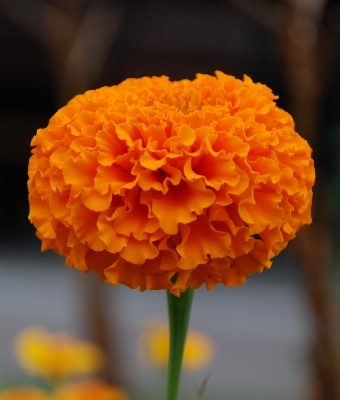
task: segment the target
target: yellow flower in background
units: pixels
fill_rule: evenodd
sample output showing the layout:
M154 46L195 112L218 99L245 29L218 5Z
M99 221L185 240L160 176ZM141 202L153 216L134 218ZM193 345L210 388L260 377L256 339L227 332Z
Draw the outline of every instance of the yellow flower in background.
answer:
M141 360L148 362L158 368L166 368L167 366L169 355L169 328L168 326L157 321L150 321L147 325L140 338L138 351ZM213 360L215 353L214 343L208 335L198 331L189 329L184 349L183 364L183 370L197 370L202 369L209 365Z
M35 388L25 387L21 387L23 388L10 389L0 392L0 400L53 400L52 397L47 395L46 393L39 389Z
M104 357L102 351L99 346L88 342L82 341L69 335L61 333L52 334L41 328L37 327L32 327L26 329L19 333L16 342L16 352L18 360L22 367L34 375L40 376L53 381L57 381L62 379L98 371L103 365Z
M122 388L105 384L100 381L96 380L88 380L84 381L61 386L54 395L53 400L128 400L129 398L126 392Z
M276 97L269 88L245 76L243 81L218 71L215 76L197 74L196 79L171 82L167 76L124 80L120 85L92 90L77 96L51 118L47 127L38 131L31 143L33 148L28 170L28 184L30 208L29 218L36 228L44 250L51 249L66 257L67 264L85 272L93 271L113 285L120 283L139 290L168 289L177 297L188 288L195 289L205 284L208 291L220 283L231 287L244 284L246 276L270 267L274 256L280 253L303 225L311 222L312 187L316 178L309 144L296 133L292 117L275 104Z

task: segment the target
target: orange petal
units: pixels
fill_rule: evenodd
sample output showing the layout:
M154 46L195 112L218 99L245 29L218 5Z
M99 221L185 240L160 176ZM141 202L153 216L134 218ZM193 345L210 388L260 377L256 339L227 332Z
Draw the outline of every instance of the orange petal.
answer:
M284 246L285 241L279 227L276 227L270 230L268 228L261 232L261 238L264 242L265 243L268 250L268 254L269 258L273 258L272 257L280 252ZM293 229L291 228L289 224L290 230L289 234L290 233L292 233ZM285 226L288 224L283 224Z
M184 124L179 127L174 129L176 134L177 135L169 137L164 143L162 147L167 148L172 151L176 143L186 146L190 146L195 142L196 136L194 129Z
M209 154L204 154L194 168L192 168L192 159L190 158L186 163L184 167L184 173L187 179L191 181L202 178L207 186L211 186L218 191L224 183L228 184L230 186L236 186L240 180L240 175L235 171L236 167L234 161L225 157L213 156Z
M143 191L147 191L151 189L162 191L163 195L167 192L170 183L175 186L179 184L182 178L182 174L179 169L166 164L160 169L156 171L152 171L145 169L141 169L140 165L136 165L133 172L138 178L138 184Z
M251 229L252 233L259 233L264 230L267 226L271 229L281 225L284 213L283 209L278 205L282 199L282 194L258 191L254 191L254 198L250 199L242 200L239 204L238 208L240 217L247 223L253 225Z
M86 262L89 268L97 274L104 283L106 276L105 275L104 270L116 262L120 254L112 254L105 250L103 251L93 251L90 248L86 254Z
M140 133L139 132L137 128L127 121L126 123L122 123L117 125L116 128L116 132L118 137L121 141L125 141L128 147L131 149L134 147L134 142L139 139L141 139Z
M73 231L70 231L68 242L68 246L71 250L66 259L66 264L70 266L83 271L87 273L89 269L86 262L86 257L88 249L89 249L87 244L82 244L77 237Z
M52 191L62 193L67 191L68 193L69 191L69 187L64 181L64 179L62 175L62 171L60 169L56 169L55 171L51 173L50 178L50 184Z
M34 188L30 191L29 196L30 210L28 218L34 225L41 235L43 237L47 239L53 239L56 237L55 228L57 224L57 220L52 217L50 219L50 210L49 206L46 202L42 201L37 189Z
M192 289L196 289L200 287L204 283L208 291L212 289L221 281L221 272L212 266L208 263L209 264L201 265L197 266L192 272L188 281L188 286Z
M207 145L211 154L219 155L223 152L225 156L233 157L238 156L243 157L243 158L247 156L250 149L250 145L239 137L230 134L230 130L235 132L235 126L231 124L233 124L237 118L230 118L223 122L224 124L223 128L229 131L219 132L216 140L212 146L208 142ZM225 126L226 123L230 123L232 126Z
M167 162L166 155L167 153L165 149L162 150L150 152L146 150L142 156L141 156L139 161L141 166L149 170L155 171L160 168L164 166Z
M115 221L113 226L116 232L123 235L129 237L131 233L135 239L140 240L147 239L150 233L156 232L159 228L159 223L156 217L150 218L148 215L148 209L145 205L139 204L133 204L135 205L128 210L123 212L119 215Z
M294 176L294 171L289 167L280 163L280 168L282 173L282 177L280 180L280 186L290 195L292 195L298 191L298 181Z
M160 126L157 126L153 124L149 125L151 126L147 126L144 124L135 124L134 126L139 130L140 134L141 137L145 146L146 147L149 142L156 142L157 144L157 149L159 150L163 148L163 144L167 138L167 136L165 128L168 124L166 122L161 120L160 122Z
M133 237L127 238L126 246L120 253L121 257L127 261L136 264L142 264L148 259L153 259L157 257L159 253L159 251L156 246L151 243L150 240L137 240Z
M177 252L181 255L181 259L178 262L178 267L182 269L194 269L200 264L206 264L210 259L218 258L222 258L230 254L230 249L231 239L229 234L215 230L206 219L201 218L188 225L180 225L180 230L182 237L182 242L177 247Z
M257 178L255 183L262 182L267 183L269 179L272 183L277 184L281 178L282 174L281 170L279 166L278 161L267 157L250 157L248 160L249 165L251 166L252 170L257 172L260 174Z
M181 223L186 224L195 220L197 216L203 213L203 210L211 205L215 199L215 195L212 190L206 189L203 181L189 182L182 181L178 186L169 186L169 191L164 195L160 193L154 193L151 191L141 193L141 204L151 204L152 211L159 221L161 228L168 234L176 234L178 231L178 224Z
M66 183L80 188L89 187L93 186L94 179L96 174L97 161L98 153L96 152L85 151L75 158L69 157L64 163L62 172Z
M246 281L244 275L240 273L239 269L234 266L220 272L222 276L221 280L221 284L222 283L226 286L234 287L243 285Z
M113 221L116 217L112 218L105 215L101 215L98 219L97 225L98 229L98 236L101 241L105 244L107 250L111 253L118 253L124 249L127 245L127 236L117 234L117 233L113 227Z
M234 262L234 268L238 269L242 275L247 276L255 273L256 272L262 272L265 267L270 268L272 262L268 258L267 250L265 244L259 240L255 240L253 250L246 255L242 255L236 258Z
M58 223L56 227L56 237L53 241L53 248L60 254L66 256L70 253L71 250L68 246L68 238L70 233L70 229L61 223Z
M44 200L48 199L52 191L50 183L50 179L51 173L53 173L55 168L51 168L48 160L44 158L39 159L38 167L38 171L32 178L32 182L34 182L34 185L40 194L41 198Z
M92 126L93 128L95 113L88 111L84 111L76 112L73 117L71 109L69 115L71 119L68 123L68 127L71 128L72 134L76 136L79 136L82 132L83 127L86 126ZM64 108L65 112L66 108Z
M150 274L146 272L143 272L143 266L130 263L122 258L120 256L117 261L111 266L105 270L105 275L109 283L116 285L120 283L134 289L140 287L140 291L149 290L168 289L172 285L170 280L173 274L173 271L163 271L160 273L154 274ZM153 260L148 260L145 265L152 263L158 271L162 271L157 266L157 261L161 260L160 256Z
M110 207L112 199L112 193L110 192L105 193L107 194L100 194L95 188L91 187L92 188L84 188L82 192L81 198L84 203L84 204L88 209L99 212L100 211L104 211L108 209Z
M96 136L96 140L99 150L98 162L104 166L111 166L118 156L124 154L127 150L126 144L119 139L115 131L115 125L113 121L109 121L105 127L105 129L101 130Z
M76 235L80 242L84 244L87 243L89 247L94 250L99 251L104 250L105 246L103 242L98 238L98 231L97 224L99 213L90 210L82 203L80 202L73 206L71 211L72 223L73 228Z
M254 244L254 240L250 235L250 231L248 227L242 227L234 234L236 235L231 236L230 257L235 258L243 254L248 254L253 248Z
M96 142L95 137L88 136L82 137L84 136L74 139L70 145L70 148L79 154L83 151L88 150L92 150L96 148ZM94 134L96 131L94 127L89 127L87 128L92 128Z
M99 165L98 167L98 171L94 180L94 186L99 193L103 195L107 194L111 190L113 194L118 194L122 195L126 189L131 189L135 186L137 182L137 178L130 173L114 163L111 167L106 167Z
M69 224L71 223L70 216L71 218L71 213L69 207L68 209L67 204L69 200L69 195L68 193L64 194L60 194L57 192L55 192L51 195L49 203L50 209L54 217L64 223Z
M184 292L188 287L188 281L192 272L192 270L179 270L177 274L177 278L176 281L169 290L172 294L178 297L180 296L180 293Z
M239 176L239 182L235 186L231 186L225 183L221 186L220 190L217 191L215 204L226 206L232 203L235 196L230 197L230 195L242 195L239 197L243 198L243 194L249 187L249 178L246 172L237 166L235 170Z

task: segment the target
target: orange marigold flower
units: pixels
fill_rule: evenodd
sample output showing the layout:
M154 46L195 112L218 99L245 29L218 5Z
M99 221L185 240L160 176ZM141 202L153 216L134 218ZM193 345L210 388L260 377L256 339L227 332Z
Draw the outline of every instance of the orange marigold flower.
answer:
M52 381L57 381L67 378L90 373L97 372L103 365L104 358L103 353L99 346L88 342L82 341L69 335L61 333L57 334L52 334L39 327L30 327L20 332L16 341L16 352L18 360L22 367L32 374L46 378Z
M52 400L128 400L129 398L126 392L122 388L115 386L108 385L98 380L88 380L80 382L73 383L61 386L56 392Z
M31 144L34 148L29 163L29 182L30 220L37 229L37 235L42 241L42 250L52 249L65 256L67 264L85 272L92 270L114 285L121 283L131 288L150 289L168 289L177 296L188 288L197 288L204 283L209 290L219 283L233 287L244 283L246 276L270 267L272 258L285 248L301 226L311 222L312 187L316 178L309 144L295 132L293 118L273 102L277 98L269 88L245 76L243 81L216 71L216 77L198 74L196 79L171 82L166 76L125 80L120 85L92 90L77 96L51 118L47 127L38 131ZM174 284L170 279L176 274L177 278Z

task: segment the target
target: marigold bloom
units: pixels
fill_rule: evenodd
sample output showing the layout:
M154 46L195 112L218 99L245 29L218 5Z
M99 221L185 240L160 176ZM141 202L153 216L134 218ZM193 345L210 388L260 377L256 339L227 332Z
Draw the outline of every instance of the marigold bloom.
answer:
M204 283L209 290L219 283L233 287L244 283L246 276L270 267L272 258L283 250L302 225L311 223L312 187L316 178L309 144L295 132L293 118L273 102L277 98L269 88L245 76L243 81L216 71L216 77L198 74L196 79L171 82L166 76L125 80L120 85L92 90L77 96L51 118L47 127L38 131L31 144L34 148L29 163L29 182L30 220L37 229L37 235L42 241L42 250L52 249L65 256L67 264L85 272L92 270L115 286L121 283L131 288L150 289L168 289L177 296L189 287L195 289ZM172 284L171 279L176 273L178 278Z
M104 358L101 349L97 345L80 340L65 334L52 334L41 328L33 327L23 330L18 336L16 342L16 351L18 360L22 367L34 375L37 375L53 381L71 377L95 372L102 367Z
M141 359L150 363L159 368L166 368L168 364L170 338L168 325L155 321L151 321L146 327L140 338L138 351ZM213 342L209 336L201 332L195 330L189 329L186 340L183 357L183 370L198 370L204 368L212 362L215 352Z
M22 388L10 389L0 392L0 400L51 400L53 399L40 389L27 387L28 388L24 387Z
M53 398L53 400L128 400L129 398L126 392L121 388L116 386L112 386L105 384L98 380L86 380L86 381L68 384L69 385L64 385L58 389Z

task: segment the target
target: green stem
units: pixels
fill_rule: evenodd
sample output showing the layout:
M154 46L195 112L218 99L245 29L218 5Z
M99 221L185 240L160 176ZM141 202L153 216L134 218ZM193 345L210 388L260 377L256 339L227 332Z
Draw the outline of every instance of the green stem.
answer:
M178 393L181 373L184 349L188 327L191 307L194 290L188 288L180 297L176 297L169 292L167 296L168 300L169 321L170 327L170 346L168 367L167 386L167 400L177 400Z

